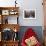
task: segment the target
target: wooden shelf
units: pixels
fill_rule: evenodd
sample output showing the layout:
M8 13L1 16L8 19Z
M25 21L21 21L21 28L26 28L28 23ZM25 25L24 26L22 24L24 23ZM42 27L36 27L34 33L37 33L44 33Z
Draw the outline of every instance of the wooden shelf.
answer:
M0 45L7 46L18 46L19 41L4 41L6 42L3 41L2 43L2 40Z
M6 28L12 29L14 31L15 28L18 32L20 28L19 24L0 24L1 31Z
M6 9L10 10L14 9L18 10L19 7L0 7L0 10L8 10Z
M18 33L19 29L20 29L20 27L18 23L18 21L17 21L17 24L8 24L8 19L7 19L7 15L9 17L9 16L14 16L15 17L17 16L17 20L19 16L19 7L0 7L0 20L1 20L1 24L0 24L0 32L3 33L3 31L5 29L8 28L8 29L12 29L10 30L11 31L11 30L14 31L14 33L15 33L15 28L17 33ZM14 41L10 39L9 41L5 41L2 39L3 37L1 37L0 46L18 46L18 43L19 41ZM6 20L5 17L6 17ZM12 13L13 12L13 14ZM2 34L1 35L2 36ZM13 38L15 37L15 36ZM2 12L3 11L3 12ZM10 13L11 12L11 13ZM16 12L17 12L17 13ZM16 13L16 14L15 13ZM12 34L13 35L13 34ZM15 34L14 34L15 35ZM17 34L16 34L17 35ZM17 37L17 36L16 36ZM15 39L16 40L16 39ZM18 39L17 40L18 40Z
M0 7L1 23L4 24L6 21L5 21L5 17L7 17L7 16L15 16L16 17L17 16L17 20L19 16L19 7ZM8 23L8 18L7 18L7 23ZM13 12L13 14L9 12ZM18 24L18 21L17 21L17 24ZM2 12L2 11L4 11ZM15 12L15 13L14 13ZM17 13L16 12L17 12ZM16 14L15 13L16 13ZM4 21L3 20L4 20ZM4 22L4 23L3 22Z
M11 41L2 41L6 43L11 42L9 43L15 42L19 42L19 40L14 40L16 41L9 40Z

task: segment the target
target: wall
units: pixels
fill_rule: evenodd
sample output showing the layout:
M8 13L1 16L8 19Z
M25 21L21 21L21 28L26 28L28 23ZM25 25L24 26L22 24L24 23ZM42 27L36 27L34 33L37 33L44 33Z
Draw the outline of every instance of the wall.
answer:
M43 7L42 7L42 0L29 0L27 1L27 0L24 0L24 3L23 2L21 3L21 7L22 7L21 14L20 14L20 22L22 26L25 26L26 25L26 26L42 26L43 25L43 11L42 10ZM28 19L27 21L26 19L23 19L23 17L22 17L23 15L22 15L23 13L22 11L23 11L23 9L36 9L36 19L33 20L33 19ZM23 4L25 4L23 5ZM20 8L21 9L21 8Z
M43 12L42 7L43 9L42 4L42 0L27 0L29 1L25 0L20 0L22 1L18 0L17 0L18 5L20 8L19 12L20 11L19 24L22 26L43 26ZM23 16L24 12L23 14L24 9L36 9L36 19L27 19L29 20L23 19ZM16 0L12 1L14 0L8 0L10 1L6 0L0 0L0 6L4 7L5 5L5 7L9 6L7 7L11 6L15 6L15 5L14 1ZM10 19L9 18L9 20L10 20Z

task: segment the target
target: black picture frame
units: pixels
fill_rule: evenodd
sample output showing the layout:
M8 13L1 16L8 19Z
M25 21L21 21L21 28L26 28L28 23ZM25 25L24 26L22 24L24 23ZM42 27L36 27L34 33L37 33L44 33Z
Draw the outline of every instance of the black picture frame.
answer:
M26 9L24 10L24 14L23 18L26 19L36 19L36 9Z

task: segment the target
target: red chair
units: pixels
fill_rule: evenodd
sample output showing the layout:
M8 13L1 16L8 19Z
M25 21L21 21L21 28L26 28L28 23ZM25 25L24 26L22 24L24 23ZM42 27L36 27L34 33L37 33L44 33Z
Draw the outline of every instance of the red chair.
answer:
M27 31L25 33L23 38L22 39L21 46L27 46L25 42L25 40L29 38L30 37L34 36L35 37L37 37L36 33L31 29L33 28L31 28L27 29ZM41 46L40 42L38 41L36 45L34 46ZM36 39L37 39L38 38L36 38Z

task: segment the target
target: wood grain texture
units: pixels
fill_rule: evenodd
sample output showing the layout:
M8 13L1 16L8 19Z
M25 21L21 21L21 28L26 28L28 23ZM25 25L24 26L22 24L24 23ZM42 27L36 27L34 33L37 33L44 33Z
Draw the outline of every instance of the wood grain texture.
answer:
M14 31L15 28L18 32L20 28L20 27L17 23L16 25L14 24L1 24L0 26L0 30L3 31L3 29L8 28L12 29Z
M7 41L3 42L5 41L2 42L1 40L0 45L1 46L18 46L18 41L13 42L15 41Z

